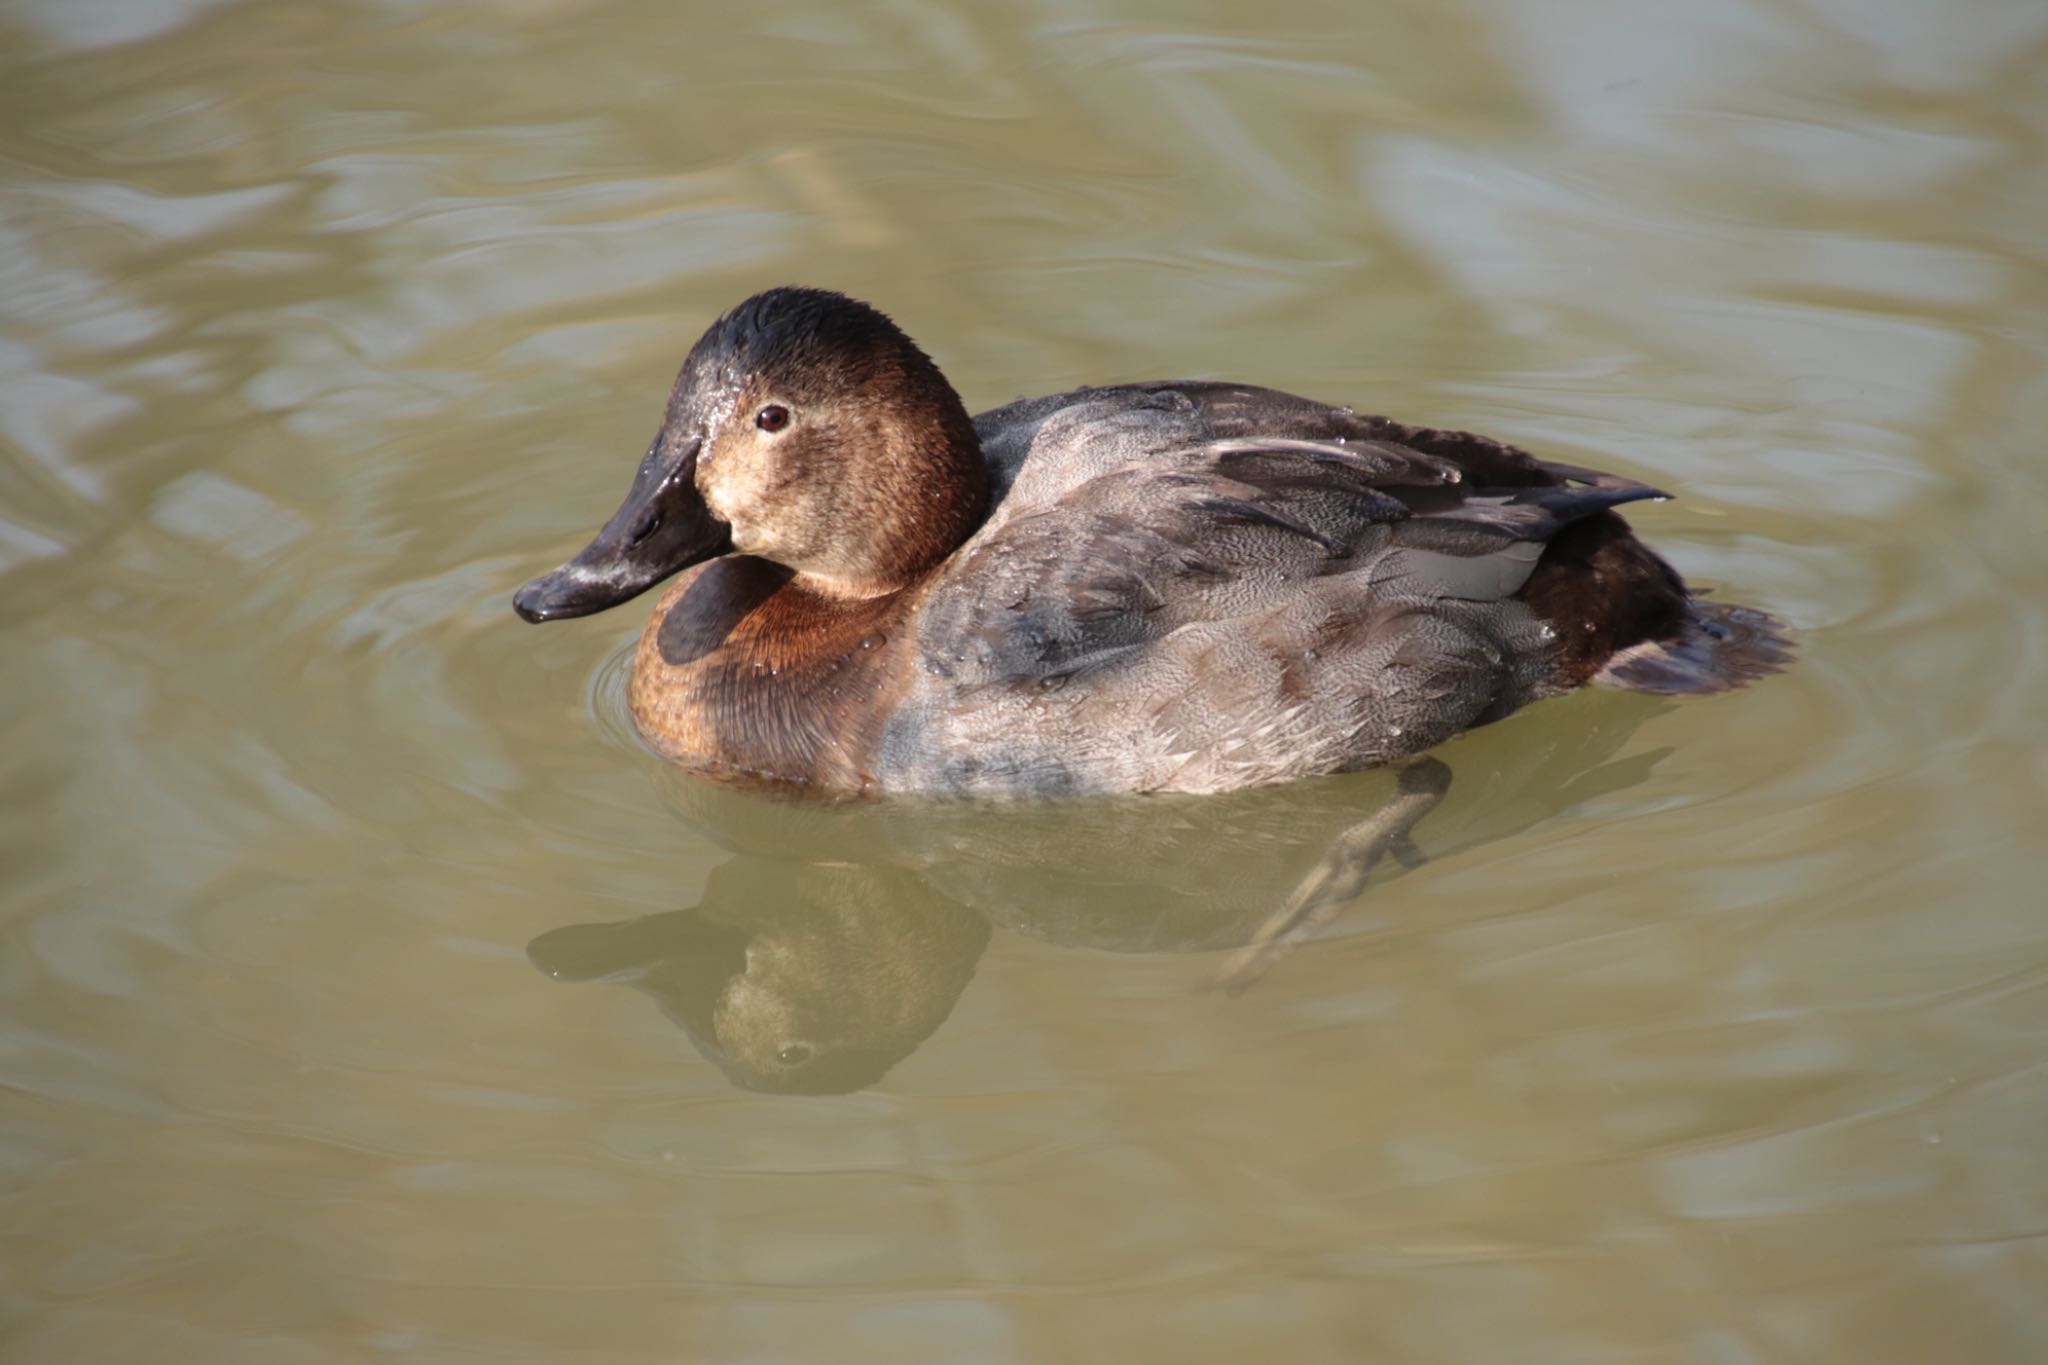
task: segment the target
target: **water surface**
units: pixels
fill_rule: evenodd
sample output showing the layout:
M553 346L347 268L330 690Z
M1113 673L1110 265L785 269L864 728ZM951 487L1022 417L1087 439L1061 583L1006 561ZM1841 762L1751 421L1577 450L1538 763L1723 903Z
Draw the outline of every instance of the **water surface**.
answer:
M2025 1362L2048 1333L2048 854L2048 525L2047 11L2025 3L1447 4L759 4L735 11L624 0L17 1L0 18L0 980L0 1328L7 1361L582 1361ZM1417 834L1427 854L1240 997L1201 989L1331 837L1389 789L1375 773L1238 796L997 812L904 804L831 810L707 788L647 758L623 724L621 664L641 607L536 631L506 611L510 589L578 547L623 491L680 355L710 317L757 287L789 280L843 287L893 311L978 407L1086 381L1228 375L1511 440L1677 491L1633 520L1691 578L1793 623L1799 667L1739 695L1673 704L1602 692L1555 701L1447 747L1454 792ZM793 1029L835 1095L774 1094ZM712 1007L737 961L772 963L744 1010Z

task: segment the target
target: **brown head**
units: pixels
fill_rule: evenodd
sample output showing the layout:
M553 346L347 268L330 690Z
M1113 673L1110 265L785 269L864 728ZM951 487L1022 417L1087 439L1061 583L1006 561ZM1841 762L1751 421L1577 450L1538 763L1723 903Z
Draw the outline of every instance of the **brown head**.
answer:
M885 315L863 303L829 291L784 287L757 294L715 322L693 348L675 381L662 427L644 458L626 501L589 547L561 568L526 585L514 599L518 612L532 622L586 614L623 602L688 566L733 549L789 567L812 590L833 597L873 597L912 585L962 543L985 518L987 470L965 407L935 365Z

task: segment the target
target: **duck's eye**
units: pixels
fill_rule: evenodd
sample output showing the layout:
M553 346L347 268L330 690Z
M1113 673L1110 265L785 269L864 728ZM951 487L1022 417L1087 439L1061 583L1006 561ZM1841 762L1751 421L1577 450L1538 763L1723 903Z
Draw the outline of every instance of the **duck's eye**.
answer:
M797 1066L809 1060L814 1052L809 1045L799 1043L782 1046L777 1053L777 1060L787 1066Z
M758 428L771 433L781 431L789 425L790 414L787 408L778 404L771 404L763 407L757 414L755 420Z

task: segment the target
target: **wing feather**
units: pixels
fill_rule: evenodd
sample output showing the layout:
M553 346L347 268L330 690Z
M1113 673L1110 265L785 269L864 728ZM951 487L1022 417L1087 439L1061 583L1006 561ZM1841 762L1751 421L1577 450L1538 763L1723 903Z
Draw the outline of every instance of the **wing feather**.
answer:
M1112 667L1120 655L1191 624L1253 616L1283 607L1314 580L1342 574L1400 600L1494 601L1510 596L1526 582L1548 538L1573 520L1634 499L1663 496L1643 485L1565 466L1528 465L1554 482L1498 488L1475 486L1455 459L1394 441L1254 436L1235 430L1214 440L1131 456L1029 508L1013 507L963 551L925 612L921 633L928 670L967 684L1070 678L1078 669ZM1186 405L1152 400L1176 416L1175 434L1186 436Z

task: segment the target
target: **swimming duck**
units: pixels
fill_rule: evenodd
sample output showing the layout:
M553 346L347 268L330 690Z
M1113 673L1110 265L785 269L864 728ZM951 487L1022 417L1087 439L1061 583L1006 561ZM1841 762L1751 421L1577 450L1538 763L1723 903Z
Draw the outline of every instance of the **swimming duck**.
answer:
M518 590L515 610L533 623L604 611L678 574L647 622L634 661L629 704L640 734L665 758L709 774L845 791L1011 796L1119 792L1214 792L1389 763L1591 681L1658 693L1722 691L1778 669L1789 656L1779 623L1763 612L1701 601L1612 509L1667 495L1634 480L1541 459L1489 437L1403 424L1265 388L1222 382L1141 382L1028 398L973 417L935 364L882 312L836 292L785 286L753 296L716 321L688 354L624 504L580 555Z

